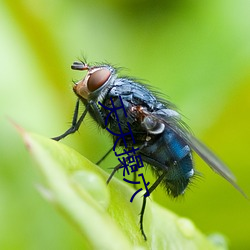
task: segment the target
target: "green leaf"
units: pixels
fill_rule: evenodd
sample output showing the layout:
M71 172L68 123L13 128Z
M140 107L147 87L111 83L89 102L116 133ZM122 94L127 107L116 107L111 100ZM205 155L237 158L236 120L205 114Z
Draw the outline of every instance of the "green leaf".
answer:
M97 166L89 161L74 150L56 141L23 131L19 128L25 143L30 153L35 160L44 177L45 186L39 184L39 190L47 200L53 204L81 233L84 239L84 244L83 249L125 249L123 250L133 249L226 249L225 245L215 245L202 234L189 219L182 218L154 203L153 199L148 199L144 220L144 227L148 240L144 241L139 228L139 214L141 207L142 198L138 195L131 204L129 200L135 191L123 182L114 178L109 185L106 185L106 181L109 175Z

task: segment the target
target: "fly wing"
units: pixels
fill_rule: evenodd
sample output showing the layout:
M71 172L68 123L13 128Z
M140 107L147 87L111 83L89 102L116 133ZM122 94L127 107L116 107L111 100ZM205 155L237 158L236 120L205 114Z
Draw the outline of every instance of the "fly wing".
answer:
M180 119L180 117L174 116L169 115L169 111L160 111L160 113L155 112L153 115L155 118L158 117L158 121L163 123L166 127L168 127L172 130L194 150L211 168L213 170L220 175L235 187L241 194L247 198L248 198L241 188L237 185L235 176L233 174L225 164L209 149L201 142L191 134L185 126ZM167 115L163 115L164 112Z
M241 188L237 185L235 176L233 174L227 166L209 149L201 142L187 131L183 128L180 126L175 126L174 129L171 125L171 129L172 129L197 153L210 167L213 170L220 175L235 187L241 194L247 198L248 198Z

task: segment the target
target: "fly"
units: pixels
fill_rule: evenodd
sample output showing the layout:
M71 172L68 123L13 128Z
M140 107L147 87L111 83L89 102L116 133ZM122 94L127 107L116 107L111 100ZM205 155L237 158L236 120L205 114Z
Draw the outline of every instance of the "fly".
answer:
M168 101L158 98L156 94L149 90L147 86L128 77L119 77L115 68L107 64L91 66L84 62L74 62L71 67L74 70L78 70L87 71L87 75L73 86L73 90L78 98L76 104L71 127L63 134L52 139L58 141L78 130L87 113L104 129L109 129L113 131L118 131L118 123L114 116L102 107L111 107L111 99L116 106L120 106L122 100L127 116L118 111L118 117L120 121L123 121L121 126L126 132L125 122L129 122L132 131L137 145L139 146L138 154L140 154L143 161L150 165L152 170L156 175L158 179L147 189L150 195L159 184L164 185L167 192L170 196L175 197L183 194L195 173L192 152L196 152L211 168L229 182L240 192L246 197L244 193L236 183L236 179L232 173L220 159L202 143L191 134L181 119L180 114L175 110L175 106ZM140 216L140 229L145 240L146 236L143 227L143 218L146 205L146 200L147 196L143 196L142 206ZM116 171L120 168L120 164L114 168L114 169L106 183L109 183ZM79 116L79 108L80 102L84 104L85 108L84 112ZM132 143L129 139L127 143L128 148L132 149ZM111 149L99 162L105 158L112 150ZM116 135L113 135L114 142L118 139ZM124 147L124 143L120 142L119 146Z

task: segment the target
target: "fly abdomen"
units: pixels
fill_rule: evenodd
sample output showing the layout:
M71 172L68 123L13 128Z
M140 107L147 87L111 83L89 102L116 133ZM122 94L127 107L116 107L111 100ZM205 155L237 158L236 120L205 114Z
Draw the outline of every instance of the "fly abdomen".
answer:
M163 183L167 191L171 196L175 197L181 194L183 194L190 181L190 179L194 174L193 164L191 152L190 147L173 132L172 130L165 128L164 132L157 136L157 140L153 140L155 143L150 144L141 151L143 160L153 166L153 169L156 175L159 176L164 172L166 173Z
M168 149L170 154L172 158L168 163L169 166L165 181L165 185L169 194L175 197L181 194L183 194L186 188L190 181L190 178L194 175L193 162L190 147L173 132L174 131L169 130L166 134L166 139L168 142Z
M181 160L182 159L190 153L190 147L182 140L171 130L166 129L165 138L168 144L168 148L173 159L174 159L177 161Z

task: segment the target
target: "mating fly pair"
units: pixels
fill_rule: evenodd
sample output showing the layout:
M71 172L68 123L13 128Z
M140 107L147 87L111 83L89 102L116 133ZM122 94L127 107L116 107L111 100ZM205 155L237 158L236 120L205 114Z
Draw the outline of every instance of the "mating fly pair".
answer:
M135 140L135 144L132 141L130 135L126 140L128 148L132 148L134 144L140 149L136 153L140 155L143 161L150 165L157 178L148 190L149 194L160 184L164 185L168 194L173 197L183 194L194 174L194 163L192 157L192 151L194 151L216 172L228 181L239 191L244 194L235 181L235 177L227 167L204 145L188 132L179 114L171 103L158 97L144 85L131 78L125 77L118 77L117 72L115 68L107 64L91 66L83 62L74 62L71 68L75 70L84 70L88 72L85 77L74 85L73 89L78 98L75 109L71 127L63 134L52 139L57 141L78 130L87 113L89 113L92 117L103 129L107 128L119 135L121 126L124 133L129 133L127 123L129 123ZM146 205L146 195L144 195L140 216L140 228L145 241L146 237L143 227L143 217ZM115 107L119 107L123 104L125 111L119 110L115 114L104 108L104 106L112 109L111 99ZM85 108L84 112L78 117L80 101L84 104ZM120 168L120 163L113 171L107 182L109 182L116 171ZM124 144L120 139L119 146L124 147ZM114 142L120 137L113 135ZM120 124L119 128L116 115L118 115ZM112 150L112 149L102 158L103 160Z

